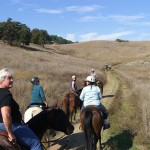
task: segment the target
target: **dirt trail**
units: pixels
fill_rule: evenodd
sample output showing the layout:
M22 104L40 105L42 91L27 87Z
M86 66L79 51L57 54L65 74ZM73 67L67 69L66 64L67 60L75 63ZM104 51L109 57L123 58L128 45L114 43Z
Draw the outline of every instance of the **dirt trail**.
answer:
M58 140L57 139L54 143L53 142L51 147L47 148L49 150L60 150L64 149L64 146L67 142L67 146L66 149L69 150L85 150L85 141L84 136L80 128L80 124L79 122L75 124L74 125L75 129L73 134L69 136L65 136L62 138ZM104 87L103 99L100 101L107 107L105 108L109 109L109 107L118 88L118 81L114 77L111 72L108 71L107 74L107 83ZM102 131L102 142L106 142L106 141L109 137L110 136L106 129L105 131ZM54 138L56 139L64 135L62 134L64 133L58 133L56 137ZM79 120L79 116L78 114L78 118Z

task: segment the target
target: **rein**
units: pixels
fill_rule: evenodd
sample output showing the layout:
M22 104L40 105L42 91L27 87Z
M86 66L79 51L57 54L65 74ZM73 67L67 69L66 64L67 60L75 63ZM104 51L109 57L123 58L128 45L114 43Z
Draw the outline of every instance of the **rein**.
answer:
M14 144L11 141L9 141L7 132L0 130L0 135L2 137L2 140L4 140L4 141L0 141L0 144L1 146L6 146L6 147L11 145L12 148L14 149L14 148L17 148L17 150L21 150L21 148L20 148L19 144L16 143ZM3 145L1 145L1 144L3 144ZM1 142L2 142L2 143ZM8 143L9 142L9 143ZM9 145L8 145L9 144Z

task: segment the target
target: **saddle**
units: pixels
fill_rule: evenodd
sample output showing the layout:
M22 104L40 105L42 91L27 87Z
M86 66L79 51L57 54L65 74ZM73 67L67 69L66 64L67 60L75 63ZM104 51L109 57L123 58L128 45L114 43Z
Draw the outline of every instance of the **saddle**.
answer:
M76 96L79 97L77 93L74 91L73 90L69 91L69 94L72 93Z
M84 107L84 105L82 111L86 108L96 108L102 116L103 117L104 116L102 112L99 108L96 107L96 105L91 105Z
M21 150L21 146L20 148L19 144L15 143L16 144L11 143L8 139L8 135L7 132L0 130L0 148L3 148L7 150Z

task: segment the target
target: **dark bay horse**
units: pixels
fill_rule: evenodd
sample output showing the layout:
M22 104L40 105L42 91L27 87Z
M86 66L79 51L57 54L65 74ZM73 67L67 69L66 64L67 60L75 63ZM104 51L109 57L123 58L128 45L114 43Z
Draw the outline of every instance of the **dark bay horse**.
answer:
M102 149L101 138L101 130L103 126L103 118L100 111L95 107L93 106L89 106L82 110L81 115L80 113L80 117L81 127L84 133L86 141L87 150L96 150L97 143L99 140L99 145L100 149Z
M54 129L54 130L63 132L68 135L73 133L74 129L74 127L69 121L66 115L63 110L59 109L50 109L43 111L38 114L32 118L26 123L29 128L39 137L40 141L41 141L43 136L47 129ZM7 148L5 149L5 147L0 143L0 147L4 147L2 148L5 150L9 150L9 147L13 145L12 144L8 144ZM4 134L3 136L1 133L0 131L0 140L1 142L1 139L5 139L4 138ZM5 140L9 141L8 140L8 136L6 132L4 132L7 137ZM20 150L22 149L13 148L15 149L10 149L13 150Z
M64 112L67 114L68 120L69 118L72 123L73 119L76 120L76 117L77 109L81 107L80 104L81 106L81 102L78 95L74 92L72 91L71 91L66 94L65 95L63 99L63 103L62 101L63 105L63 108Z

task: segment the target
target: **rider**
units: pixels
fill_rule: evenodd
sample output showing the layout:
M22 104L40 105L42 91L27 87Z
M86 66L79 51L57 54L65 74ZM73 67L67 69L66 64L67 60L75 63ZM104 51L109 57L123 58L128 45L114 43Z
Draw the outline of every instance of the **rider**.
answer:
M86 79L87 85L88 86L84 87L80 95L80 98L83 102L83 108L84 108L91 105L95 105L98 109L102 111L104 120L104 128L103 128L104 130L109 128L110 127L110 123L109 125L107 118L108 116L108 112L106 108L100 103L101 97L102 99L101 91L99 87L95 85L95 78L92 76L88 76Z
M42 150L41 144L38 138L33 131L29 128L23 123L22 122L22 116L20 111L19 110L20 107L19 106L18 102L14 99L12 94L9 89L13 87L14 77L13 71L12 70L8 68L3 68L5 69L0 70L0 130L5 131L7 131L8 137L9 140L14 144L17 142L31 150Z
M96 81L97 76L95 70L93 68L90 75L94 77Z
M72 77L72 80L70 84L70 91L73 91L78 97L79 95L79 93L77 87L76 80L76 76L74 74Z
M37 105L41 107L47 107L48 105L46 101L46 99L42 86L40 86L40 79L37 77L32 77L32 79L30 81L32 84L31 96L30 105L32 106L33 105Z

